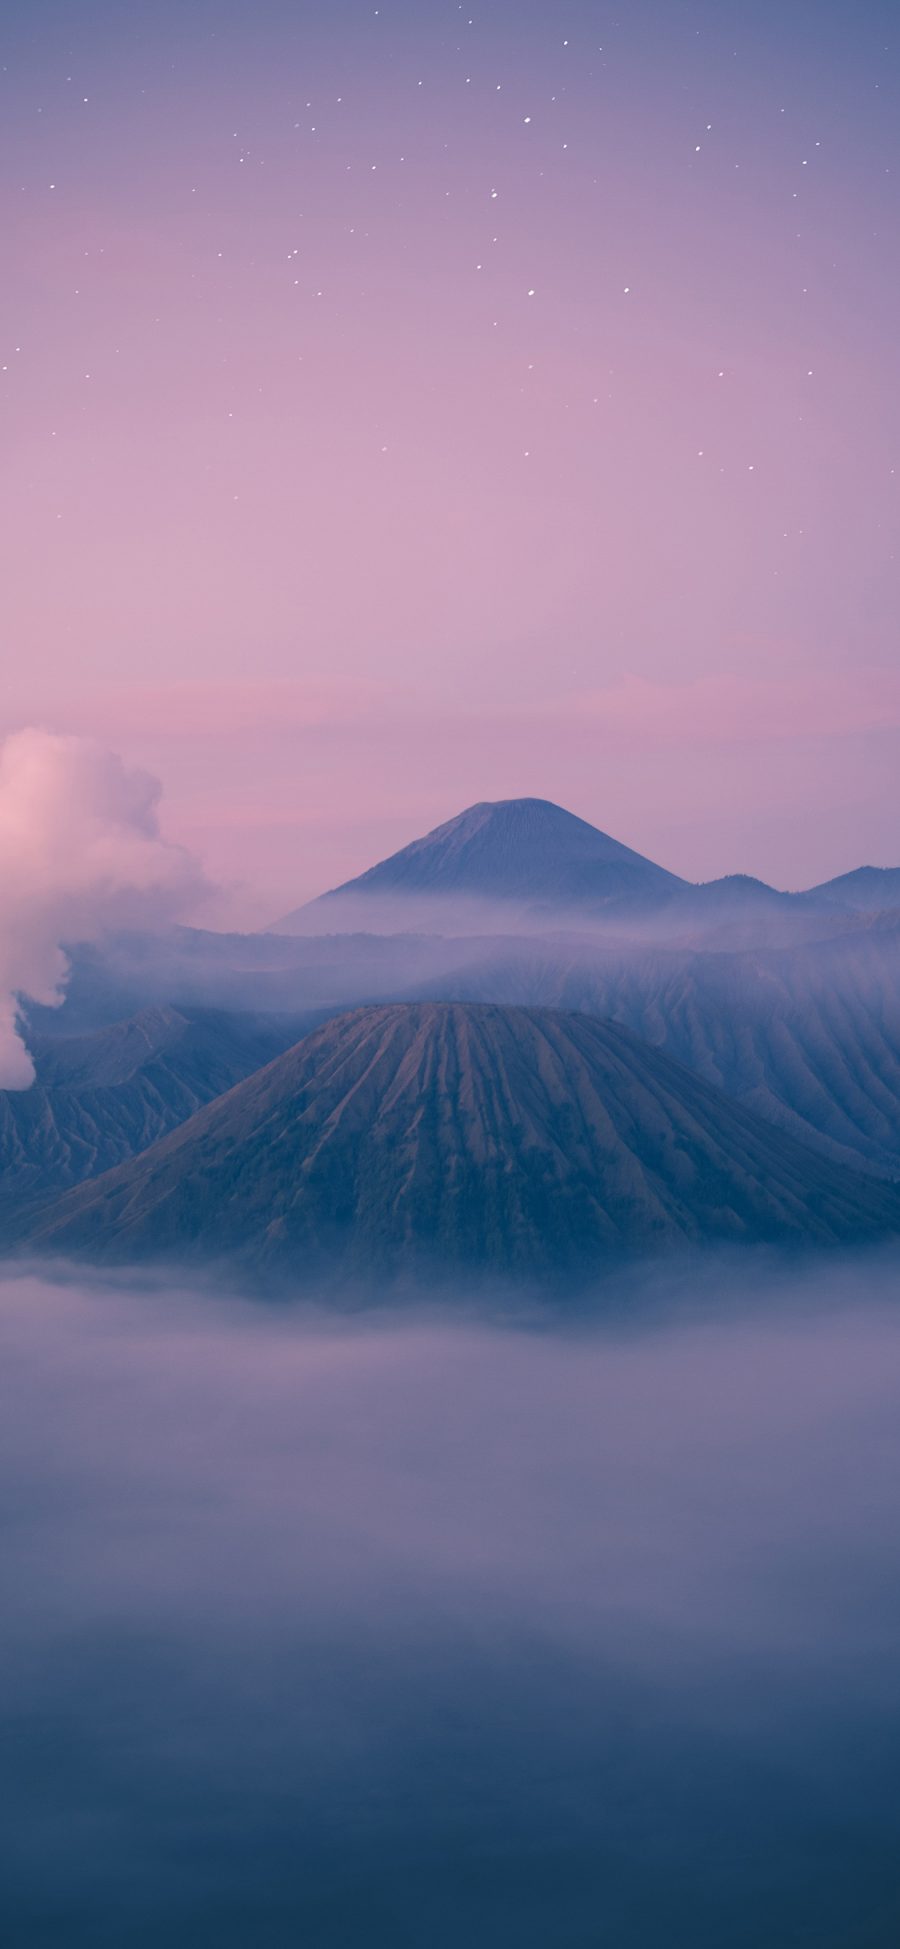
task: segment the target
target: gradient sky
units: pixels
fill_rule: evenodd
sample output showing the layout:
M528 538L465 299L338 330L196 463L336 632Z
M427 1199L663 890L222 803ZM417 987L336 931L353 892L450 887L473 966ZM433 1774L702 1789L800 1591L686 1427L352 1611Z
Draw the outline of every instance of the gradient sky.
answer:
M166 824L227 886L217 917L260 920L364 866L475 799L523 793L551 797L692 878L741 869L796 886L862 862L900 863L900 682L897 539L900 480L900 21L895 4L710 0L505 0L316 4L6 0L0 7L0 192L4 245L0 314L1 730L29 722L92 733L163 777Z

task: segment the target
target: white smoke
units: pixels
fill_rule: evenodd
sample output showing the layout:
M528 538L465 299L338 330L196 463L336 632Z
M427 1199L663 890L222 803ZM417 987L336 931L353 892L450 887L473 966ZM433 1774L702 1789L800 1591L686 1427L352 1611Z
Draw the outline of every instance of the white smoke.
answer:
M202 875L187 853L162 839L156 818L160 786L148 773L126 767L120 758L85 739L31 728L10 735L0 746L0 1087L22 1089L34 1081L33 1063L20 1033L19 1008L22 997L54 1007L62 1002L69 964L62 944L96 939L109 927L172 919L203 891Z

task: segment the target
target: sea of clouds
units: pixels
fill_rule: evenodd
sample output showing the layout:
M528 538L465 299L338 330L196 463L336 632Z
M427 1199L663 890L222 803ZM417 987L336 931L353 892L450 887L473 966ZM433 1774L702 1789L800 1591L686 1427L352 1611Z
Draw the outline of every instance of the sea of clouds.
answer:
M203 1291L12 1271L0 1284L0 1423L4 1598L0 1614L0 1809L3 1940L12 1949L148 1946L431 1949L655 1949L664 1944L888 1949L900 1936L900 1332L896 1264L871 1259L822 1271L753 1273L713 1260L674 1289L656 1273L604 1322L506 1324L426 1310L342 1318L221 1298Z

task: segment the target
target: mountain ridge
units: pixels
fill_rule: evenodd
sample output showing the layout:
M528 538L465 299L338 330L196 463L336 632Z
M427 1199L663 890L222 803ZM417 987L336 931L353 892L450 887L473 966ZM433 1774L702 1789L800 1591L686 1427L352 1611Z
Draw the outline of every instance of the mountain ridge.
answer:
M287 1027L276 1019L209 1009L184 1009L169 1005L154 1005L124 1021L73 1036L30 1037L37 1078L28 1090L0 1091L0 1208L33 1203L132 1158L277 1055L296 1037L296 1026Z
M552 801L535 798L476 802L349 880L284 915L266 932L285 935L315 931L410 931L442 923L483 932L483 914L490 906L535 923L567 913L584 919L706 925L739 918L749 925L766 913L784 918L815 912L866 913L892 898L900 905L900 869L861 868L807 890L783 891L749 874L733 873L695 884L670 871Z

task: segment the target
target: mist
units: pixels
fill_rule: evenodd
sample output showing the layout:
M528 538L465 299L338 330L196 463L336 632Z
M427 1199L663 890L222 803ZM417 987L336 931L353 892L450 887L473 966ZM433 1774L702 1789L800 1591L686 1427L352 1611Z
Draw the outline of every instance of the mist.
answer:
M635 1275L599 1324L489 1323L459 1294L459 1316L426 1308L343 1319L219 1298L209 1289L11 1273L0 1285L0 1369L5 1598L0 1619L0 1811L5 1839L4 1942L25 1945L367 1945L657 1949L659 1943L886 1946L900 1927L898 1756L900 1749L900 1331L896 1259L850 1261L791 1274L774 1261L707 1258L677 1274Z
M647 948L733 950L749 947L786 947L850 932L858 916L807 893L798 898L737 875L730 881L683 887L677 897L647 896L643 903L626 892L591 904L584 898L568 900L564 894L515 896L397 892L329 893L273 923L267 931L274 939L315 940L320 937L441 937L448 955L468 941L470 948L493 937L526 949L530 942L542 946L566 939L584 951Z

